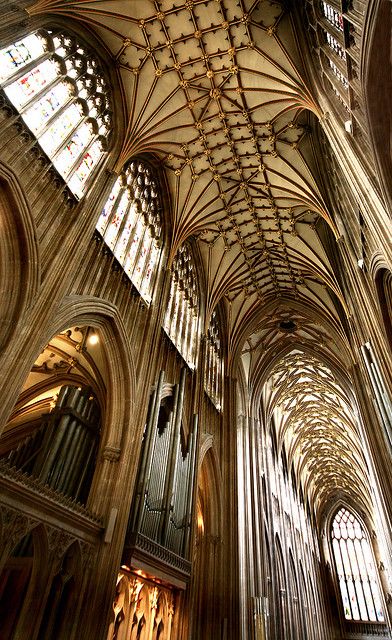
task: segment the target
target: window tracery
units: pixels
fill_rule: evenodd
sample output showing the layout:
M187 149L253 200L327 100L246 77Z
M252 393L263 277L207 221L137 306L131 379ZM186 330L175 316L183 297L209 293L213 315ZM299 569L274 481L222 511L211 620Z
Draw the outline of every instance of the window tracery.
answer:
M328 21L328 22L340 31L343 31L343 18L341 13L340 13L327 3L323 1L321 5L322 12L324 16Z
M3 91L14 106L74 195L79 198L83 196L88 181L107 149L107 142L112 126L109 92L95 57L73 37L61 32L41 29L19 41L0 50L0 81Z
M369 146L367 129L365 124L363 99L358 82L360 63L360 45L362 30L362 18L364 21L365 3L353 3L349 0L343 0L327 2L316 0L307 0L305 7L305 12L314 51L319 60L319 67L322 82L332 101L346 131Z
M222 344L219 320L215 310L211 317L210 324L207 332L206 343L205 378L205 390L218 410L222 409L222 399L223 363Z
M99 233L145 301L151 302L154 283L162 245L161 236L162 231L161 210L158 181L150 167L144 162L140 160L132 160L125 168L115 183L100 216L96 228Z
M172 265L170 294L168 307L164 321L164 328L167 334L191 369L196 366L199 305L198 289L195 270L190 250L185 243L179 249Z
M355 516L346 509L341 507L334 519L331 528L331 536L337 574L345 619L350 620L376 622L384 622L384 617L381 602L380 592L377 580L376 569L368 539L365 530Z

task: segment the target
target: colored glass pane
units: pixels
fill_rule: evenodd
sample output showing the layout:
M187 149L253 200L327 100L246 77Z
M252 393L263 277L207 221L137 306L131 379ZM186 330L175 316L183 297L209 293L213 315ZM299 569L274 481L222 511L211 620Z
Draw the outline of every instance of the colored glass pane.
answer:
M42 35L33 34L22 40L0 51L1 66L0 81L7 96L37 139L40 145L52 161L53 165L66 181L72 192L79 197L83 195L88 178L94 170L103 154L103 145L111 127L110 107L104 80L98 72L98 65L92 56L71 37L42 30ZM79 98L84 98L83 107L79 106ZM59 64L58 56L64 58L64 63ZM94 73L94 82L90 77ZM64 109L68 102L69 108Z
M373 603L373 599L369 584L366 579L363 583L364 596L365 596L367 608L369 616L370 621L377 621L377 618L375 608Z
M56 152L59 147L71 133L75 127L82 121L83 113L81 106L77 103L73 103L63 111L45 131L40 137L39 140L41 146L50 158ZM83 142L78 146L81 152L83 148ZM77 152L74 156L72 155L70 159L75 158L78 156ZM64 156L66 156L66 150L64 150ZM69 165L65 166L72 166L72 161Z
M127 212L127 218L122 231L121 236L117 242L116 246L115 255L122 265L127 258L127 254L130 246L130 242L133 231L137 218L137 207L135 202L131 202L131 203Z
M148 228L146 228L144 234L137 261L135 266L133 278L136 287L140 288L143 276L144 276L144 270L147 258L149 254L152 239Z
M80 163L76 168L71 177L68 183L71 190L80 197L83 193L84 186L88 178L91 174L94 168L98 163L102 155L102 146L100 140L95 140L91 146L84 153Z
M129 205L129 192L125 190L120 199L119 203L114 212L111 218L110 223L105 234L105 241L108 246L112 251L114 249L121 224L126 213Z
M81 154L88 145L94 135L90 124L84 121L78 128L60 152L58 153L53 162L54 165L61 174L61 175L66 176Z
M43 127L70 98L70 88L68 84L64 82L59 82L32 106L25 111L23 115L24 120L32 131L37 134Z
M44 44L41 38L34 34L31 34L22 40L5 48L0 51L0 81L2 82L14 74L15 71L24 67L30 62L34 60L44 53L45 49Z
M139 243L143 232L143 222L141 216L137 222L134 233L130 249L129 250L126 263L126 269L130 269L130 265L134 266L135 262L136 255L139 247Z
M121 188L122 181L120 176L115 183L108 199L106 202L97 224L97 229L102 235L105 230L112 211L116 201Z
M59 68L57 64L54 60L47 59L4 89L5 93L17 109L21 108L30 100L52 82L55 78L59 76Z
M322 10L324 15L330 23L338 29L338 30L343 31L343 19L342 15L327 3L323 1L322 4Z
M129 219L129 215L128 215L120 236L116 244L115 250L114 252L116 257L122 265L126 258L127 250L134 224Z
M155 230L160 228L160 220L157 193L152 191L151 170L141 162L131 161L114 186L107 202L98 221L97 228L103 235L105 241L135 286L146 301L150 302L153 279L159 258L160 250L158 239L159 234L155 235Z

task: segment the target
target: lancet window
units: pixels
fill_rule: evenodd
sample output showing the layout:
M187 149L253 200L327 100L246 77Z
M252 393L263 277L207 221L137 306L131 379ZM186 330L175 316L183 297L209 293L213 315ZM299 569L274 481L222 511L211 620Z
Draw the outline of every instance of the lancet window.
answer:
M85 193L88 181L106 151L112 125L109 91L96 58L74 37L61 32L41 29L19 41L0 50L0 84L8 99L16 109L58 172L64 179L73 194L79 198Z
M332 544L344 615L347 620L374 622L384 622L384 618L381 601L380 590L378 584L375 564L366 532L356 517L345 508L340 508L333 521L331 531Z
M162 227L159 183L151 167L141 160L132 160L123 171L115 183L98 221L96 228L130 279L145 301L149 303L151 299L162 245L161 237Z
M338 30L343 31L343 21L342 14L335 10L332 6L327 3L323 1L321 4L321 8L324 16L328 21L332 25L338 29Z
M222 406L222 401L223 363L222 342L218 316L215 310L212 315L207 334L206 343L205 379L205 389L217 409L220 410Z
M193 369L196 365L199 306L198 289L193 259L188 245L184 244L179 249L173 263L171 273L171 285L169 302L164 322L164 328L169 337L189 366Z

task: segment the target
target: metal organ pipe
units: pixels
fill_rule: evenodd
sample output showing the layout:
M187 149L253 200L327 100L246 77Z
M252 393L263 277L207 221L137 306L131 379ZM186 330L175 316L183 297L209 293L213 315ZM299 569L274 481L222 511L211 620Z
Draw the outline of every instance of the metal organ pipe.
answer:
M146 434L146 443L140 474L140 484L138 494L138 504L136 505L135 522L137 531L139 531L143 515L144 497L146 492L148 480L151 472L151 467L157 432L157 427L159 415L160 402L164 380L165 372L161 370L159 377L154 400L151 422L149 426L149 430Z
M159 531L159 538L165 546L169 521L173 490L174 479L176 467L177 450L179 446L182 415L184 397L186 374L186 368L181 369L181 374L179 386L177 406L174 406L174 427L172 437L172 445L170 448L170 452L168 461L168 465L163 498L163 510L161 516Z

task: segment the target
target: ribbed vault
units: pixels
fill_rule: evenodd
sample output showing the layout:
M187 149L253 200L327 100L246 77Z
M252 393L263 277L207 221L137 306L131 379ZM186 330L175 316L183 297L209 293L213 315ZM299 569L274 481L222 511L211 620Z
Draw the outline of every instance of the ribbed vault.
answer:
M225 299L230 309L229 332L235 336L247 316L271 298L286 297L323 307L330 316L336 314L329 293L340 293L331 265L318 237L315 224L321 215L335 233L335 228L317 184L313 131L317 126L318 109L305 80L305 73L291 15L284 8L286 3L267 0L201 0L89 1L39 0L28 9L31 15L61 16L91 28L102 41L118 72L127 126L117 164L118 171L131 156L144 153L152 154L163 166L167 174L172 198L170 215L172 230L171 259L181 243L190 236L198 237L207 277L207 320L219 301Z
M38 0L27 9L35 19L61 18L68 28L78 25L95 33L120 85L121 107L126 123L116 164L117 172L133 155L150 154L167 175L171 203L164 217L171 230L170 260L185 239L192 237L198 242L205 275L205 328L219 301L226 306L228 357L233 367L245 341L243 360L253 394L267 370L272 379L264 385L266 414L278 416L276 426L280 443L285 442L298 474L316 503L327 499L332 491L355 491L358 500L367 500L365 466L361 455L351 400L338 377L350 360L340 317L345 304L332 266L318 231L320 219L325 220L332 239L338 235L325 198L322 175L325 170L318 129L321 114L311 91L295 21L287 2L271 0L77 0ZM275 311L266 313L275 304Z
M265 424L274 430L279 451L284 447L289 468L293 467L298 487L302 487L304 494L317 511L332 500L352 501L368 511L371 507L367 465L364 458L358 430L358 419L347 368L349 364L349 353L331 327L313 319L305 312L276 308L260 325L245 343L242 359L255 404L261 402Z

